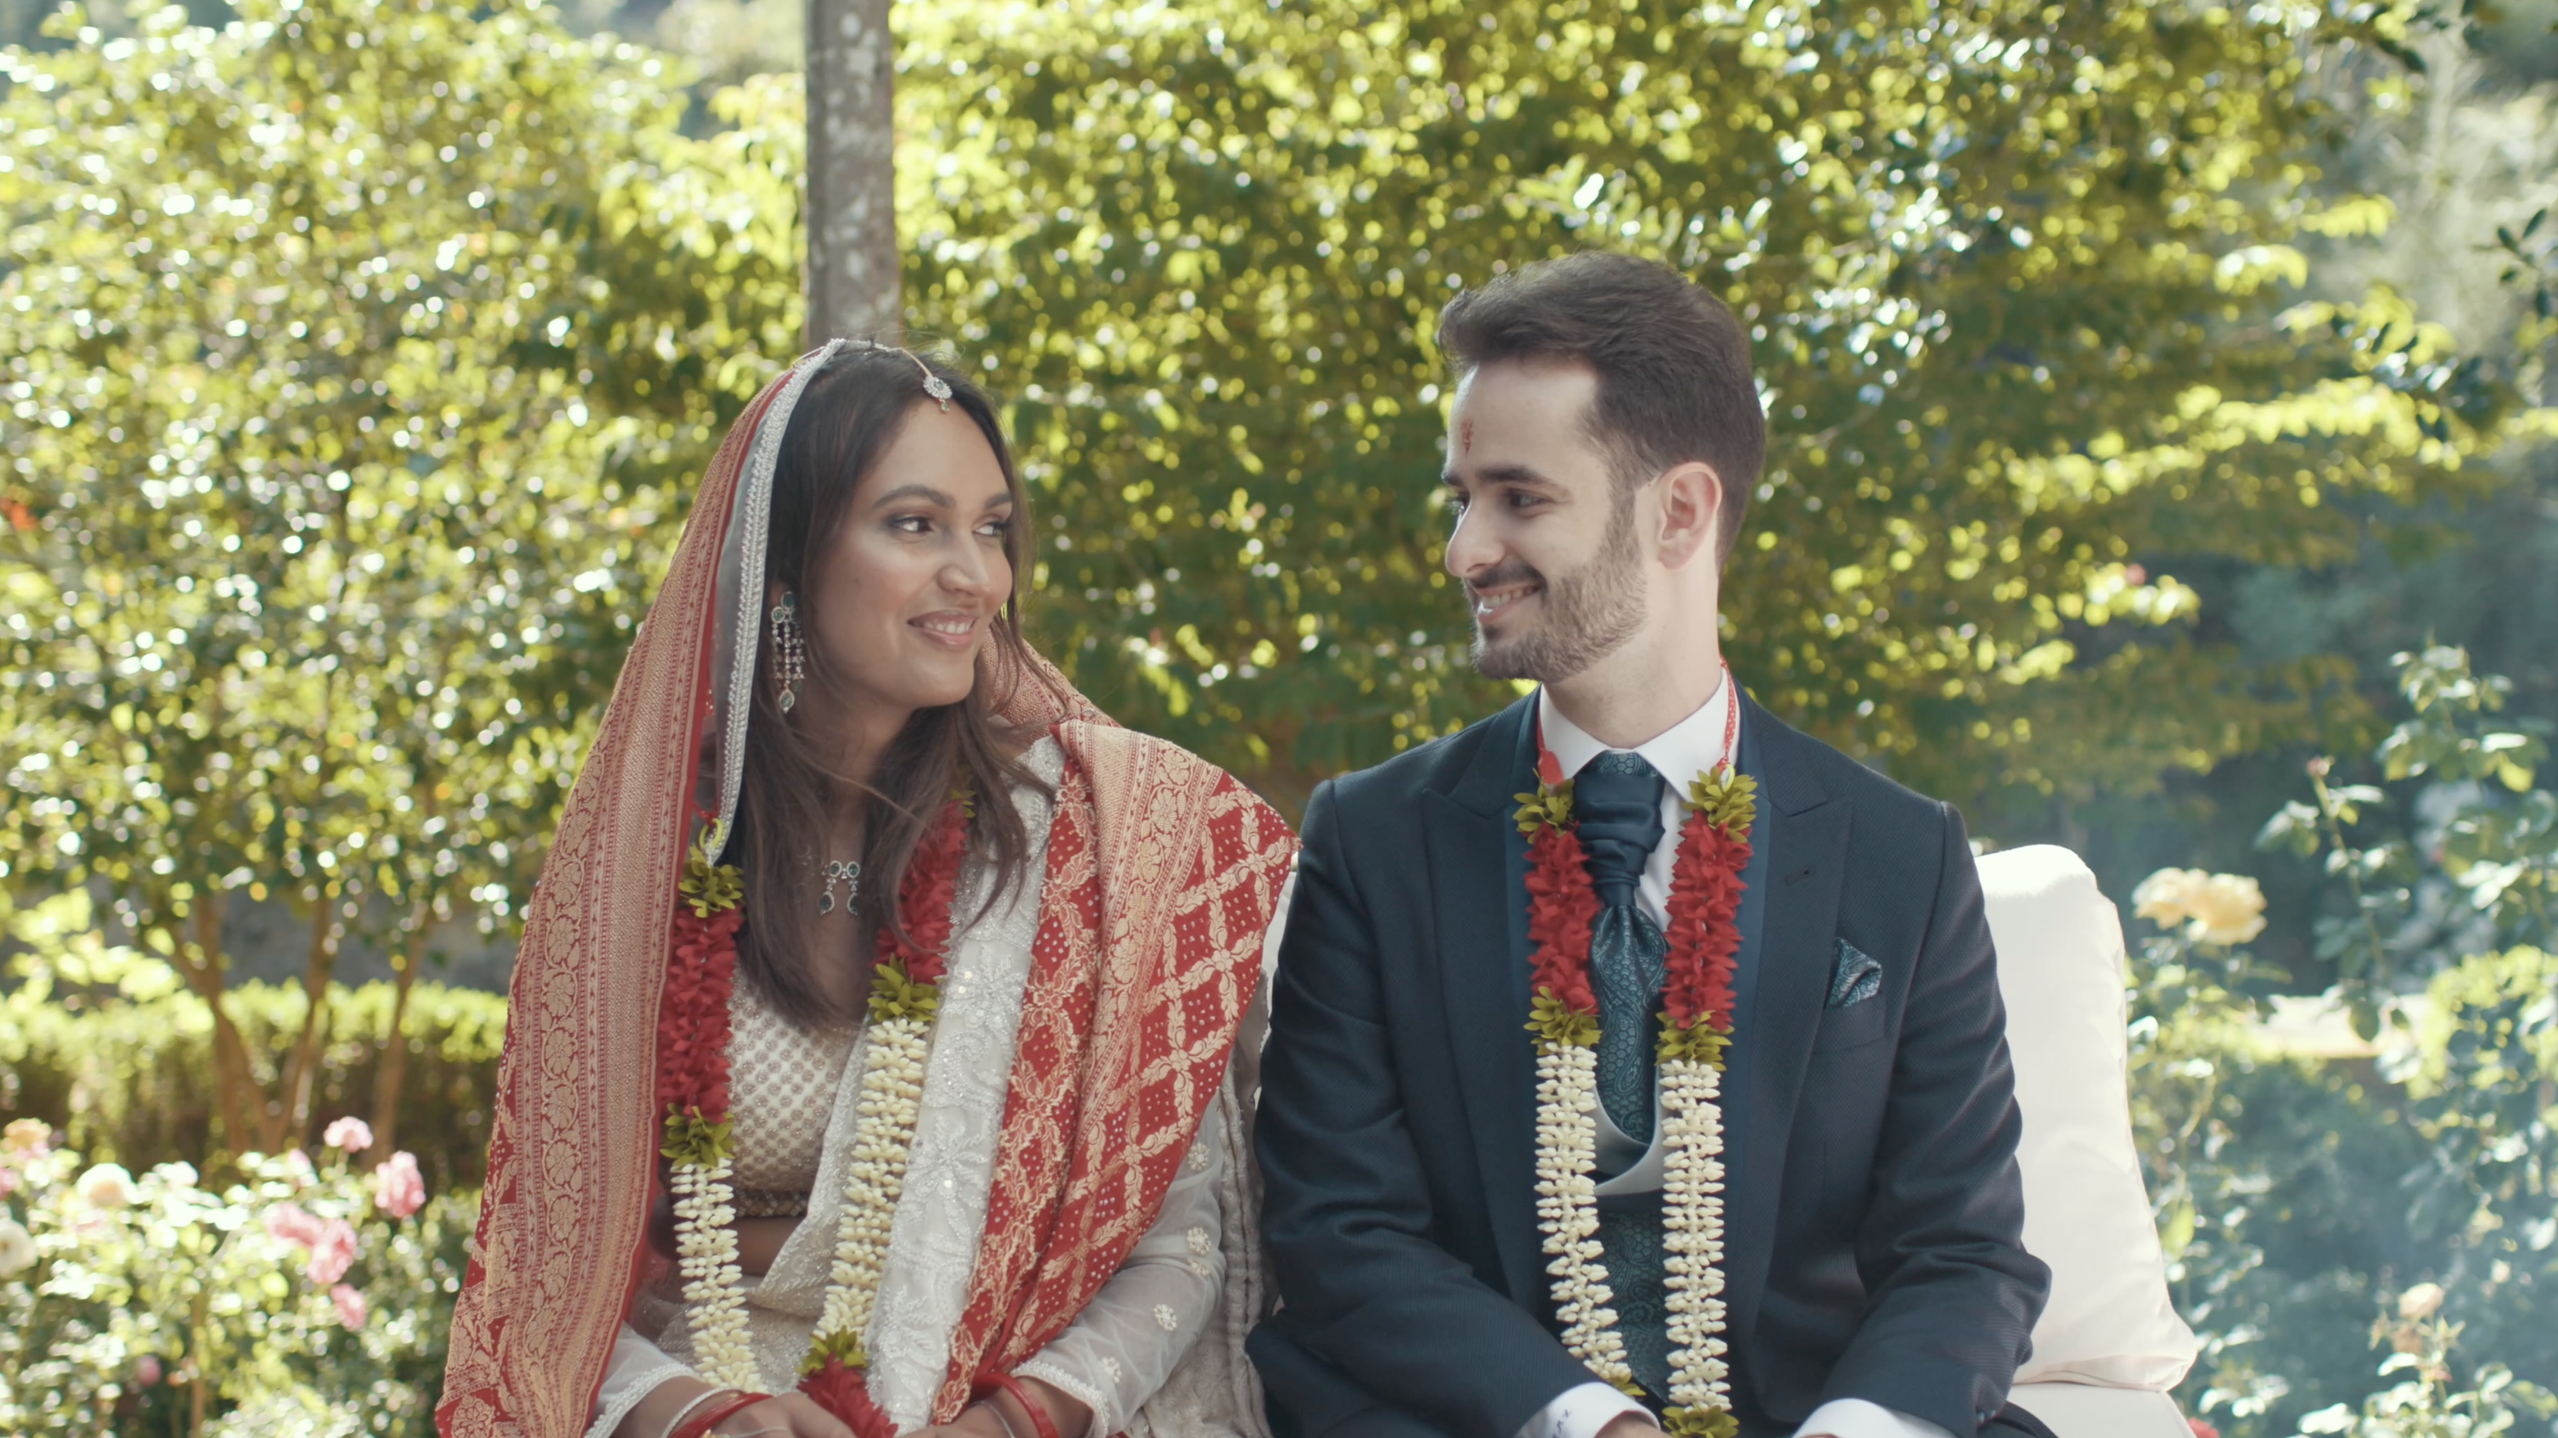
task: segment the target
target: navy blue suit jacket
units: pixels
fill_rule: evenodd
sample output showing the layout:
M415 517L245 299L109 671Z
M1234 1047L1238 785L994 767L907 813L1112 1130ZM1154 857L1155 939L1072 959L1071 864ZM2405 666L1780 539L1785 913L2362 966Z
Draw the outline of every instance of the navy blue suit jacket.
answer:
M1533 1202L1533 1061L1516 793L1533 786L1533 698L1473 727L1317 789L1306 813L1297 886L1278 963L1256 1141L1266 1187L1265 1228L1282 1306L1249 1340L1282 1438L1508 1438L1555 1397L1592 1377L1558 1342ZM2047 1290L2048 1270L2022 1250L2017 1117L1989 930L1961 819L1747 704L1742 762L1762 786L1726 1120L1732 1131L1726 1266L1736 1408L1749 1438L1788 1431L1828 1398L1860 1397L1969 1435L1999 1410ZM1861 1003L1827 1003L1841 941L1880 963L1880 989Z

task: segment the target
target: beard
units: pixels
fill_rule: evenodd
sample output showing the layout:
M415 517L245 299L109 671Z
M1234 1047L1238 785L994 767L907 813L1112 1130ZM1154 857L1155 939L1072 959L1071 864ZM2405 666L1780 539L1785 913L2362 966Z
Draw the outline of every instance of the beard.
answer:
M1515 558L1469 580L1467 586L1492 588L1528 582L1539 582L1543 613L1536 623L1496 639L1487 636L1478 619L1471 658L1480 673L1494 679L1526 679L1546 685L1567 681L1619 648L1641 627L1647 617L1639 570L1634 505L1629 494L1618 504L1596 555L1570 572L1548 576Z

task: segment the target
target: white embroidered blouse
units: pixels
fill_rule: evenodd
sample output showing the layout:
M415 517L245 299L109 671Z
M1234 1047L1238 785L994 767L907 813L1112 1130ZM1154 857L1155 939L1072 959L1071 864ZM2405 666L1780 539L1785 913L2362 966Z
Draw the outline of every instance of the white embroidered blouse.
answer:
M953 944L904 1193L896 1210L868 1347L870 1393L904 1433L924 1426L943 1378L983 1230L1022 1000L1041 904L1037 877L959 933ZM1153 1226L1073 1324L1019 1370L1071 1394L1092 1408L1091 1438L1141 1427L1140 1410L1172 1381L1205 1331L1221 1334L1185 1371L1184 1393L1205 1396L1232 1385L1241 1335L1222 1293L1231 1254L1252 1252L1242 1185L1240 1117L1231 1092L1211 1107ZM807 1193L806 1214L765 1275L746 1280L750 1333L766 1392L793 1388L827 1285L860 1070L858 1030L818 1034L795 1029L739 983L733 995L732 1105L741 1209L788 1212L788 1196ZM691 1336L678 1282L669 1278L642 1291L613 1351L587 1438L608 1438L633 1405L663 1382L693 1374ZM1014 793L1033 843L1025 873L1042 876L1050 802L1034 789ZM1053 785L1062 770L1062 753L1047 740L1024 755L1033 771ZM960 913L977 914L991 873L974 865L962 878Z

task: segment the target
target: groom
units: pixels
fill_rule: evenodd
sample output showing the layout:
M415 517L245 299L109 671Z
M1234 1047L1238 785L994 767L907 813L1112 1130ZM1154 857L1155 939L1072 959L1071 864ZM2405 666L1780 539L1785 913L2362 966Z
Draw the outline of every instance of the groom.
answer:
M1527 267L1451 303L1438 335L1458 374L1443 477L1455 524L1444 562L1471 600L1480 670L1542 687L1487 721L1317 789L1306 812L1299 874L1279 956L1257 1139L1280 1310L1250 1336L1279 1438L1650 1438L1672 1393L1664 1221L1698 1213L1666 1194L1656 1043L1673 909L1689 783L1728 759L1756 781L1722 1087L1728 1408L1743 1438L1970 1438L1988 1428L2049 1433L2004 1398L2046 1293L2048 1270L2020 1247L2019 1122L1981 893L1961 819L1786 726L1739 692L1718 654L1718 589L1764 456L1764 427L1744 330L1726 307L1667 268L1592 252ZM1537 1051L1531 1023L1529 849L1516 816L1541 771L1568 779L1593 915L1586 971L1598 1010L1596 1224L1617 1336L1640 1400L1605 1383L1567 1349L1540 1225Z

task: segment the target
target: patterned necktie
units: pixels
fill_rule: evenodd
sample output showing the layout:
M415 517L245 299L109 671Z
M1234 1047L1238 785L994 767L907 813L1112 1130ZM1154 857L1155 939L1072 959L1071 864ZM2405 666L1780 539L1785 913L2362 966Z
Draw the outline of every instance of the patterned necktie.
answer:
M1652 1135L1657 1006L1663 983L1667 945L1659 929L1639 905L1639 880L1665 829L1660 807L1666 781L1638 753L1608 750L1583 769L1575 781L1572 799L1578 834L1601 909L1593 928L1591 964L1601 1011L1601 1036L1597 1061L1599 1096L1610 1119L1635 1143L1648 1143Z
M1608 1116L1627 1137L1646 1145L1652 1139L1659 999L1665 975L1667 941L1639 904L1639 879L1666 829L1661 811L1666 782L1640 755L1610 750L1584 768L1574 782L1573 809L1593 886L1602 907L1593 928L1592 973L1600 1004L1602 1028L1597 1061L1599 1096ZM1662 1198L1657 1193L1601 1200L1599 1239L1628 1365L1636 1381L1656 1399L1667 1399L1669 1374Z

